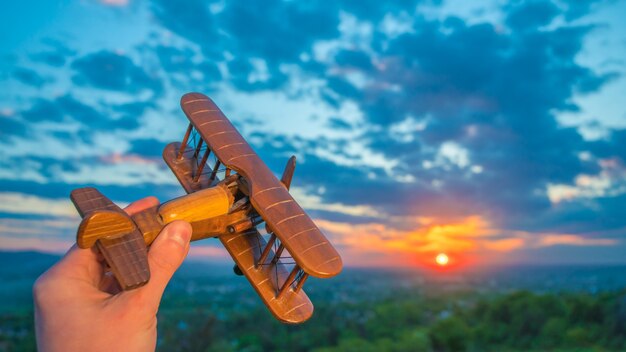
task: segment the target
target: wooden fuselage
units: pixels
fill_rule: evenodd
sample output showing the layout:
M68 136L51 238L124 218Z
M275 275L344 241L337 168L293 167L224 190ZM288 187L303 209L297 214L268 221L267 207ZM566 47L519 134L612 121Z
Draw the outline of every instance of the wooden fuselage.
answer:
M252 227L256 224L257 215L249 205L244 203L240 208L232 211L235 196L223 182L215 186L180 197L140 212L131 217L143 235L146 244L150 245L165 225L176 220L184 220L191 224L193 231L191 240L195 241L218 236L236 231L240 232Z

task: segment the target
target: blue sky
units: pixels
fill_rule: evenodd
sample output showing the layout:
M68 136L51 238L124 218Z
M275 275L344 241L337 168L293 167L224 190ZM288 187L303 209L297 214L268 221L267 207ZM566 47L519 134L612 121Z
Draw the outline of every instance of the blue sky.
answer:
M626 43L625 2L611 1L410 1L272 1L250 2L94 0L73 1L8 2L0 13L0 249L62 251L72 243L78 218L67 197L71 189L92 184L120 205L151 194L165 201L183 192L159 156L165 144L181 138L187 123L177 104L181 95L194 90L211 96L273 170L278 174L291 154L299 157L293 192L351 265L428 265L438 252L448 253L454 265L481 265L527 263L626 263L626 107L623 103ZM227 254L211 240L192 248L193 257L225 260Z

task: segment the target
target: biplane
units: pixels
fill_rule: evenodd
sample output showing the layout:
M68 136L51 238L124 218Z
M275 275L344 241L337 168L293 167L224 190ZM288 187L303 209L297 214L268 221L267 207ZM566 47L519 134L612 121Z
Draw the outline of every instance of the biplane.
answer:
M80 248L96 247L103 256L122 289L128 290L143 286L150 278L147 250L163 227L174 220L186 220L192 225L192 241L214 237L218 238L235 262L234 270L236 274L245 276L269 310L279 320L286 323L302 323L312 316L314 306L302 288L308 277L329 278L339 274L342 269L341 257L329 241L290 194L289 189L295 169L295 156L289 159L280 181L270 170L211 99L199 93L188 93L181 98L181 107L190 122L182 141L170 143L163 151L163 158L187 194L130 216L94 188L82 188L71 191L71 199L83 219L77 231L77 243Z

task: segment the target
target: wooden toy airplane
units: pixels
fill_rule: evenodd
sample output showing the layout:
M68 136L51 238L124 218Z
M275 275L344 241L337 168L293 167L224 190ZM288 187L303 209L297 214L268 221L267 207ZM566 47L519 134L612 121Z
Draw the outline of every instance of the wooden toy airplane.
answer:
M288 323L303 323L313 314L313 305L302 288L308 276L331 278L342 271L342 260L333 246L288 192L295 168L295 156L289 159L281 179L279 181L210 98L198 93L188 93L181 98L181 106L190 122L182 143L174 142L164 147L163 158L188 194L130 216L94 188L80 188L71 192L71 199L83 219L77 231L77 243L80 248L96 247L102 254L122 288L128 290L139 287L148 282L150 275L147 257L147 249L163 227L172 221L180 219L190 222L193 228L192 241L213 237L218 238L236 263L235 272L246 277L270 311L278 320ZM256 227L262 222L266 222L267 242ZM207 165L211 154L216 161L212 166Z

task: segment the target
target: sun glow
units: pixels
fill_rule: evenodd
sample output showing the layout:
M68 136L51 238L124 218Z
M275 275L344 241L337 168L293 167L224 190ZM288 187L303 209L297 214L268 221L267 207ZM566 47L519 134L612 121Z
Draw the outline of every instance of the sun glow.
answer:
M448 264L449 260L448 256L444 253L441 253L437 255L435 259L436 263L441 266L445 266Z

